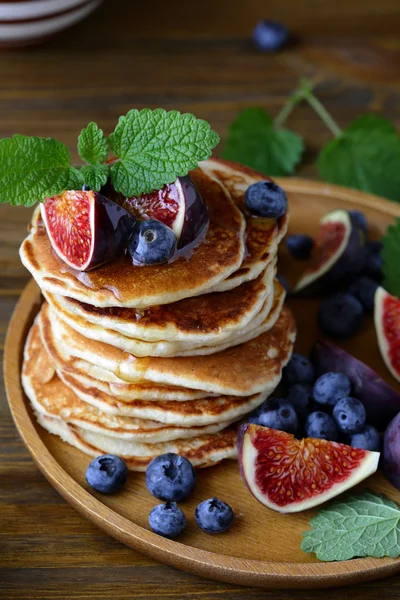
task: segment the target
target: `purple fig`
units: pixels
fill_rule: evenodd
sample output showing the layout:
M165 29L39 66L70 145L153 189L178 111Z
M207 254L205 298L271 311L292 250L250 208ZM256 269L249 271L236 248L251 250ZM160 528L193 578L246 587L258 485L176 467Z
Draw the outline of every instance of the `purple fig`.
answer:
M383 453L382 464L384 472L389 481L398 489L400 490L400 411L389 424L384 434L383 447Z

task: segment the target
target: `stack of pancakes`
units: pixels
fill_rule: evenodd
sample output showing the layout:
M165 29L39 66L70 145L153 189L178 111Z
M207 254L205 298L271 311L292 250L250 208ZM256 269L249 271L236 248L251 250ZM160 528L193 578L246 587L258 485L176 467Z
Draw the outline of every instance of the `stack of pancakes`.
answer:
M112 453L123 457L132 470L144 470L151 459L165 452L174 452L187 456L196 466L207 466L236 455L236 431L238 422L263 402L279 383L283 367L290 359L295 335L295 325L291 314L284 304L285 291L275 278L278 245L286 231L288 215L276 220L252 217L244 211L244 193L248 186L263 178L257 173L234 164L212 159L202 163L191 175L209 209L210 224L205 240L187 255L172 263L138 268L126 256L86 273L73 272L55 256L38 210L34 213L31 229L20 250L22 260L39 284L45 300L26 341L22 379L25 391L42 426L90 455Z

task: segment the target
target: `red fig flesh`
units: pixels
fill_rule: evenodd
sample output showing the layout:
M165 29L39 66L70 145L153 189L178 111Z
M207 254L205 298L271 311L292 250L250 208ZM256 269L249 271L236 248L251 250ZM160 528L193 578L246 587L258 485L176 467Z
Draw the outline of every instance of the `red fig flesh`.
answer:
M319 376L330 371L344 373L350 381L352 386L352 392L364 405L367 415L367 421L380 430L385 429L389 422L400 410L400 395L374 371L364 363L345 351L326 340L316 342L312 351L311 359Z
M326 214L320 222L320 229L313 254L313 264L305 271L295 287L294 292L315 293L323 292L328 288L345 282L361 272L365 262L365 235L358 225L354 218L348 211L340 209Z
M297 440L293 435L280 431L251 424L244 424L239 428L238 441L239 463L243 480L255 498L267 507L282 513L291 513L312 508L344 492L372 474L377 470L380 454L325 440L308 438Z
M374 316L376 332L379 346L382 357L393 376L400 382L400 300L396 297L392 296L381 287L376 290L374 302Z
M97 192L80 190L71 190L47 199L41 206L41 214L54 251L65 263L74 269L82 271L87 271L112 260L121 252L127 244L136 219L123 208Z

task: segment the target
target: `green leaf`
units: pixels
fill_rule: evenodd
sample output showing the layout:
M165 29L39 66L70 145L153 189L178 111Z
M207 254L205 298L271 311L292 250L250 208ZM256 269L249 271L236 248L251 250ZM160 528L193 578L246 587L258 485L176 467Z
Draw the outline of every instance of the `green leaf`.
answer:
M103 132L95 122L90 122L86 129L83 129L78 139L78 151L81 158L86 162L92 165L98 165L106 160L108 155L108 144L107 139Z
M88 185L91 189L95 191L99 191L106 183L109 175L110 168L106 163L101 165L85 165L81 167L80 171L84 180L85 185Z
M390 121L376 115L366 115L355 120L344 130L342 135L328 143L321 152L317 160L320 176L329 182L347 186L384 196L395 201L400 201L400 138Z
M120 119L109 140L112 151L120 159L111 167L111 181L116 190L128 197L150 192L174 181L179 176L184 176L191 170L197 167L199 161L209 158L212 150L219 142L219 138L207 122L196 118L191 114L182 114L177 111L166 111L162 109L144 109L140 111L133 109Z
M395 503L385 496L366 491L366 492L332 503L328 507L321 510L310 522L312 529L304 533L301 545L302 550L308 553L315 553L319 560L328 561L342 561L357 557L381 557L388 556L394 558L400 557L400 509Z
M383 266L382 268L384 277L383 286L388 292L400 298L400 218L398 218L394 225L388 227L386 234L382 239L383 247L381 252L381 256L383 260Z
M265 174L275 176L291 174L300 160L304 149L303 137L287 129L276 129L272 118L262 107L255 107L244 110L230 126L227 143L222 154L223 158L241 163Z
M82 184L83 180L79 170L71 167L69 150L65 145L51 138L28 137L20 135L16 135L11 138L0 139L0 203L10 203L14 205L20 205L31 206L39 201L43 201L45 197L56 195L67 189L78 189Z

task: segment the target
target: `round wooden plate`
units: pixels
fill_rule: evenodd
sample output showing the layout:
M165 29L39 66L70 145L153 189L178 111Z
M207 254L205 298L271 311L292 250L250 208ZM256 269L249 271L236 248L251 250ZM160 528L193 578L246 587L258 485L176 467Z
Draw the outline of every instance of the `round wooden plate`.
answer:
M23 347L27 332L40 305L40 292L32 281L22 295L9 326L5 352L5 380L10 407L17 427L25 443L44 475L66 500L85 516L118 540L155 559L181 569L207 577L249 586L299 588L338 586L380 578L400 572L400 559L360 559L335 563L322 563L300 550L301 532L307 530L312 511L283 516L264 507L253 498L241 481L236 461L227 461L215 467L200 471L194 498L182 504L189 524L178 541L167 540L152 533L146 524L149 511L157 502L146 490L143 474L131 473L126 487L119 495L103 496L89 490L85 480L85 470L90 458L46 432L37 424L20 384L20 375ZM321 183L296 179L282 179L278 182L288 193L291 211L291 231L316 234L320 217L329 210L340 207L363 210L369 219L372 238L379 238L400 213L399 205L359 192ZM234 525L225 535L213 536L202 533L195 524L194 510L198 502L215 495L231 503L236 515ZM354 338L343 343L344 347L366 362L393 385L398 387L384 365L378 350L372 318L367 317L361 332ZM295 314L298 326L297 351L308 352L317 338L316 315L318 300L290 299L289 303ZM279 270L293 283L305 265L289 258L286 250L281 248ZM378 473L361 486L385 493L394 500L400 501L400 494Z

